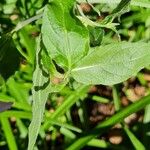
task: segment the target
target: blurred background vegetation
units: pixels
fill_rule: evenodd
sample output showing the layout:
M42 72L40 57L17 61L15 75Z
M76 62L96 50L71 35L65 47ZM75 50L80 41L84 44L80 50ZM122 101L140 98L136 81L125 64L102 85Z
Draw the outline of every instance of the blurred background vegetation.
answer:
M0 101L7 102L13 102L12 108L4 112L0 112L0 149L5 150L21 150L19 149L26 150L27 148L28 136L27 138L28 128L32 115L31 110L32 96L31 98L32 78L35 64L35 59L36 39L40 33L41 19L33 22L20 29L20 30L12 35L11 31L15 28L18 23L34 16L41 12L43 7L48 3L48 0L1 0L0 3L0 66ZM80 86L74 81L63 89L60 93L51 94L47 102L45 112L46 115L42 126L42 130L39 135L36 147L41 150L46 150L63 149L82 132L86 132L87 131L106 118L113 115L115 112L113 101L114 96L116 92L121 102L122 107L126 107L138 100L142 97L150 93L150 68L145 68L136 77L132 78L125 82L113 87L99 85L86 88L85 87L77 88ZM115 27L115 33L112 29L90 28L90 42L91 46L99 45L102 43L110 43L118 40L118 36L119 34L122 40L133 42L138 41L150 41L150 9L136 6L130 6L130 8L126 8L125 13L121 15L120 18L113 21L120 24ZM93 149L134 149L133 144L126 133L118 123L99 137L100 141L94 141L88 144L84 149L88 150ZM150 104L145 109L133 114L125 119L125 121L131 131L143 144L147 150L150 149L149 143L150 137ZM108 4L93 4L92 6L86 3L79 4L85 14L90 18L94 20L102 20L111 13L113 9L116 5ZM71 107L66 109L60 120L60 122L54 121L51 127L46 126L49 116L67 99L71 99L75 104ZM101 12L99 17L97 11ZM59 82L56 78L54 82Z

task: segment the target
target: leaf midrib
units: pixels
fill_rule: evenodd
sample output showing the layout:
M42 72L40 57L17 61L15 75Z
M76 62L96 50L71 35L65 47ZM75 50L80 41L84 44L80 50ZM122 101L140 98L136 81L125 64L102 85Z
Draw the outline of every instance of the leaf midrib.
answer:
M102 63L94 65L93 65L81 67L79 67L72 69L72 72L81 70L88 69L96 67L101 67L106 65L108 64ZM137 60L137 59L141 59L143 57L148 55L142 55L142 57L139 57L135 59L129 60L127 60L127 62L131 62ZM118 64L116 63L120 63L124 64L122 60L120 61L112 62L111 65ZM131 69L133 68L129 68L127 69ZM126 65L125 67L127 67Z

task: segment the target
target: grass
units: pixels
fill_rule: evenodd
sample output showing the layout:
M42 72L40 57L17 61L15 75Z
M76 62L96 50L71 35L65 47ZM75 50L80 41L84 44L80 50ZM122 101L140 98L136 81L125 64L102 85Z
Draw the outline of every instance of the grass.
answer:
M37 41L41 32L42 20L41 19L44 7L47 1L33 0L27 3L17 0L7 1L0 1L0 36L10 34L13 40L17 52L19 52L19 68L14 68L14 73L10 75L7 79L1 75L0 78L0 101L7 102L13 102L11 109L0 113L0 149L4 149L17 150L21 149L26 150L28 146L28 134L30 134L28 128L32 119L42 119L42 124L39 120L38 124L41 131L36 130L37 137L36 144L32 143L36 149L41 149L45 150L50 149L70 150L85 149L127 149L146 150L150 149L149 144L150 137L149 133L150 129L150 115L149 111L150 105L150 92L149 79L144 76L150 76L150 72L149 67L144 68L134 77L128 80L113 86L91 85L86 85L76 82L70 75L67 79L68 71L65 77L65 81L60 84L62 80L61 73L67 70L66 62L59 59L54 62L54 66L50 66L53 61L48 57L44 56L48 54L42 44L40 43L39 53L36 53ZM104 44L112 43L120 40L124 41L133 42L141 41L146 42L150 42L150 1L135 1L133 0L128 8L124 2L115 9L119 1L111 1L114 5L109 5L107 1L95 1L89 2L91 6L87 4L84 6L90 8L86 13L84 9L74 8L74 12L81 20L85 19L85 23L94 25L94 30L91 28L88 29L93 35L92 47ZM119 136L123 140L117 144L112 143L110 139L110 133L115 129L117 124L119 124ZM42 85L44 85L49 77L51 83L51 76L54 83L44 91L38 81L40 76ZM42 93L35 90L39 95L35 96L37 101L33 102L33 94L34 87L40 86ZM103 21L102 25L95 28L95 22L96 18ZM132 114L136 114L137 118L130 119L129 123L125 122L125 118L129 118ZM37 64L41 70L37 70L36 78L33 78L33 73ZM31 111L35 109L42 116L37 116ZM0 55L2 57L4 47L0 45ZM45 74L53 71L56 76L52 73L48 78ZM44 58L45 62L40 59L40 53ZM114 9L117 13L118 19L115 13L111 14ZM80 34L86 37L86 32ZM0 65L0 75L3 70ZM124 105L123 98L127 99ZM44 109L44 118L41 110ZM18 60L13 60L15 65ZM88 22L90 18L94 22ZM120 23L117 26L113 23ZM44 62L48 66L43 66ZM128 90L133 92L128 94ZM133 94L138 99L134 99ZM0 63L2 64L1 57L0 57ZM9 45L8 41L5 45ZM7 52L6 56L10 56ZM144 92L140 91L144 88ZM43 102L47 103L44 106ZM99 13L101 16L97 17ZM55 16L59 18L60 15ZM70 23L73 27L75 25ZM41 67L40 65L39 61L41 61ZM114 133L114 140L116 136ZM139 90L136 89L140 86ZM36 135L30 135L31 137Z

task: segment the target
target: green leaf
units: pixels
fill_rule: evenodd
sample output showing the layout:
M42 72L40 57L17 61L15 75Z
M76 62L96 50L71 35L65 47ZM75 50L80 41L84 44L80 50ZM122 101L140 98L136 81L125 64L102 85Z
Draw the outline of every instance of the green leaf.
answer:
M90 45L91 47L100 46L101 43L104 35L104 30L102 28L98 27L89 27L90 39Z
M35 144L40 128L42 120L43 120L43 116L45 108L45 104L49 95L51 89L49 88L51 87L49 83L50 77L50 76L44 69L46 68L43 68L41 60L42 60L41 53L43 49L41 47L41 41L39 38L36 54L36 68L33 75L33 82L34 84L32 90L33 97L32 114L32 119L31 123L29 127L29 139L28 150L33 150Z
M11 75L13 75L15 71L19 68L20 60L20 55L16 48L15 47L14 43L13 42L12 37L9 35L5 35L1 37L0 38L0 73L4 79L8 79ZM15 63L14 61L15 59Z
M48 52L52 58L53 59L60 65L64 67L69 70L71 70L70 69L74 63L78 62L81 58L87 54L88 50L88 46L89 42L88 33L87 29L76 19L72 17L71 10L72 6L73 8L73 3L68 0L67 1L59 0L58 4L58 0L57 1L53 1L51 4L46 6L44 10L43 18L42 31L42 36L43 42ZM63 4L65 3L66 5Z
M136 137L129 129L127 126L124 126L124 129L126 133L130 139L133 145L136 150L145 150L145 147L144 146Z
M148 8L150 8L150 1L148 0L132 0L130 4L134 6L138 6ZM88 0L89 3L102 3L115 4L120 3L121 0ZM86 2L86 0L76 0L79 2Z
M83 59L80 62L71 72L71 74L74 78L76 80L79 82L86 84L95 84L112 85L117 83L122 82L133 76L139 71L150 64L150 43L141 43L143 42L131 43L122 42L120 43L115 43L95 48L92 52Z
M132 0L121 0L121 1L118 5L113 11L112 13L120 13L118 12L122 11L123 8L127 6L130 2Z

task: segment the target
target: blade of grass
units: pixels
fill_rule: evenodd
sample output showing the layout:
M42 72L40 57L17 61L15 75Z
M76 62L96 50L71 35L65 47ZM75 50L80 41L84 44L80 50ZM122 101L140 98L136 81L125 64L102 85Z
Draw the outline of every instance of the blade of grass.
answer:
M2 112L0 115L2 117L14 117L24 119L31 119L32 117L32 116L31 112L19 111L4 111L6 112Z
M7 142L9 149L10 150L18 150L14 135L13 134L10 123L9 122L8 118L4 117L0 117L1 125L2 123L2 128L4 132Z
M146 106L145 111L143 122L146 123L150 122L150 104Z
M149 147L150 135L150 104L146 106L145 111L145 112L143 120L144 127L143 130L143 139L144 145L148 148Z
M79 106L78 112L81 124L82 124L82 129L84 129L84 131L88 131L90 127L90 124L88 116L88 111L87 106L85 101L81 100L82 101L78 101L80 105Z
M112 88L113 95L113 99L116 112L117 111L121 110L120 109L120 100L117 90L117 85L114 85Z
M145 150L145 147L144 146L136 137L128 128L125 124L124 126L124 129L126 133L130 139L133 145L136 150Z
M51 124L55 125L66 128L67 129L80 133L82 132L82 130L72 125L65 123L63 123L57 120L51 120L53 119L50 120Z
M109 144L111 143L104 141L106 140L97 139L93 139L86 144L89 146L100 148L106 149L119 150L126 150L126 148L121 145L117 145Z
M16 121L18 129L19 129L20 134L20 138L25 138L26 137L28 132L27 128L23 122L22 120L18 119Z
M121 124L126 133L131 141L133 145L136 150L144 150L145 149L143 145L136 137L137 136L133 136L135 135L129 130L127 126L124 122L123 120ZM115 106L116 111L119 111L121 107L120 102L120 98L119 93L117 87L117 85L114 85L113 88L113 98Z
M61 127L60 130L61 133L67 137L71 139L75 139L76 138L76 134L75 134L71 131L65 128Z
M141 85L146 86L147 82L144 78L144 74L143 73L139 73L138 72L137 77Z
M14 78L9 78L8 82L7 80L7 85L10 93L12 97L13 96L16 100L16 101L24 103L30 107L29 103L27 101L27 93L25 87L23 90L23 87L20 87L20 84L16 82Z
M93 139L86 144L89 146L100 148L109 148L110 144L105 141L106 140Z
M92 100L96 101L100 103L109 103L109 99L103 97L97 96L96 95L92 97Z
M73 144L68 147L67 150L77 150L81 149L85 145L92 139L101 134L106 130L103 129L106 129L117 123L121 121L126 117L133 113L138 111L145 107L146 105L150 103L150 95L146 96L142 98L138 101L134 103L117 113L113 116L99 124L92 130L84 135L80 138L76 140Z

